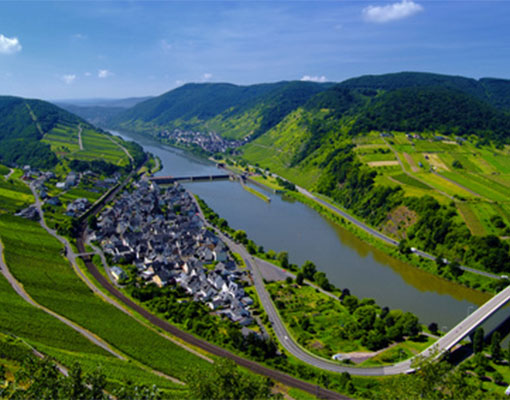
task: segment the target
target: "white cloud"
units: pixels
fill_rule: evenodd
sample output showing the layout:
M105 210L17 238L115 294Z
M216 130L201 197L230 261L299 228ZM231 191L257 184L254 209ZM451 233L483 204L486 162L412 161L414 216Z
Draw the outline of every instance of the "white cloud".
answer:
M87 39L87 35L81 33L77 33L71 36L73 37L71 38L79 40L83 40Z
M84 75L87 77L89 77L93 74L89 72L85 72Z
M362 10L362 14L365 20L369 22L384 23L393 21L409 17L423 11L423 7L412 0L403 0L400 2L382 6L370 6L366 7Z
M65 83L69 85L70 84L74 82L76 78L76 75L74 74L65 74L67 75L63 75L61 78Z
M322 83L327 81L327 79L324 75L320 76L314 76L304 75L301 79L301 81L306 81L317 82Z
M176 80L175 83L176 86L182 86L185 82L181 80Z
M101 78L106 78L113 75L114 74L110 71L106 69L102 69L98 71L98 77Z
M202 80L205 81L211 80L210 79L214 76L210 73L204 73L202 76Z
M2 34L0 34L0 54L12 54L21 51L22 47L17 37L9 38L5 36Z

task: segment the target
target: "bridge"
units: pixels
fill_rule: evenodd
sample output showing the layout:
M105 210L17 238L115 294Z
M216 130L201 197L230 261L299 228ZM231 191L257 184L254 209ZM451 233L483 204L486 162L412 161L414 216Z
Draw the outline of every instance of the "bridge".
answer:
M208 175L186 176L177 177L171 176L161 176L148 178L153 182L159 184L172 184L176 182L184 182L207 181L228 180L233 178L233 174L222 174L218 175Z
M460 341L471 333L481 324L510 300L510 286L508 286L468 316L437 341L434 345L437 349L438 353L437 357L442 353L448 351ZM426 357L434 354L432 348L429 348L420 354Z

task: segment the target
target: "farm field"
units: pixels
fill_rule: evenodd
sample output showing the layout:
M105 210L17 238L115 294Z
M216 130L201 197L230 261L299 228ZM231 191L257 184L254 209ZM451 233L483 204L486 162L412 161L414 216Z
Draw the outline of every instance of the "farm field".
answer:
M77 277L67 261L60 254L62 247L58 241L50 236L36 223L15 217L5 215L0 217L0 236L5 248L5 259L15 277L22 283L29 294L39 303L72 320L96 334L124 353L146 365L150 365L160 371L172 376L181 378L189 365L206 370L211 367L209 363L178 346L145 327L113 306L96 297L84 283ZM62 301L60 293L66 293L66 301Z
M50 131L45 134L42 141L49 144L51 148L60 158L64 157L81 160L88 161L100 159L116 165L123 166L129 163L128 157L117 143L109 139L106 134L87 128L83 128L82 135L83 150L80 150L78 139L78 127L59 124Z
M0 213L5 212L14 213L26 207L34 201L34 200L29 187L19 180L12 177L6 181L3 177L0 180Z
M356 145L355 151L360 161L377 170L378 174L375 181L379 184L400 185L408 196L432 196L444 204L454 200L462 217L474 235L483 235L492 234L504 237L508 232L504 227L510 225L510 147L498 148L490 146L480 146L468 140L433 140L432 138L407 136L403 133L392 132L393 137L381 138L375 132L353 140ZM402 166L392 170L383 166L382 158L387 156L385 147L393 150L392 154L397 156ZM499 215L504 223L497 226L490 220Z

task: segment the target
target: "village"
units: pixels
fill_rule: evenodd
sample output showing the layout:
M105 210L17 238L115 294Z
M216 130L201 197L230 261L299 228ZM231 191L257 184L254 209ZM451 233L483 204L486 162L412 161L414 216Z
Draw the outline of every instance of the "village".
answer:
M143 179L128 190L124 191L112 206L104 210L98 218L95 229L88 229L88 239L99 244L112 263L136 266L137 276L147 284L152 283L160 287L171 285L181 286L193 300L202 302L219 315L223 315L243 326L249 325L254 321L249 309L254 301L244 292L242 282L248 279L247 272L239 269L229 254L228 248L211 230L207 229L199 215L197 206L187 191L179 184L162 189L156 184ZM126 277L125 271L117 265L111 269L114 276L119 282Z
M245 144L250 140L247 136L245 139L235 141L226 139L214 132L203 132L187 131L176 129L170 132L169 130L161 131L158 135L159 138L164 138L172 140L177 144L182 144L188 146L195 145L208 152L215 153L223 153L230 149L235 149Z

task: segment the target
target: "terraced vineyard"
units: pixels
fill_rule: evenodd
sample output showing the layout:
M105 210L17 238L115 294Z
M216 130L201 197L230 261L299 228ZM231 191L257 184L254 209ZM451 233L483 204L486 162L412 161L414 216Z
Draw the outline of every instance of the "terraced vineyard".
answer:
M473 234L481 236L489 234L508 236L508 231L506 227L510 226L510 154L510 146L499 148L480 145L475 137L468 140L436 140L433 136L416 138L411 135L407 136L403 133L396 133L382 141L379 133L374 132L356 140L357 145L355 151L361 161L379 172L378 181L385 184L399 184L409 196L432 195L443 203L449 202L454 199L460 214ZM398 168L383 168L383 165L373 164L374 160L390 159L390 155L399 159L401 163ZM504 223L496 226L490 221L499 215Z
M79 129L78 125L69 125L59 124L44 135L43 142L49 144L52 151L56 153L59 157L69 157L80 160L89 161L98 159L109 162L115 165L124 166L129 163L129 158L118 144L110 139L107 134L85 127L82 132L81 136L82 138L83 150L80 149L78 137L79 135Z
M187 369L191 366L206 370L211 367L209 363L148 329L124 313L94 295L90 290L76 275L68 263L61 255L62 247L59 242L44 231L37 223L2 214L0 218L0 237L5 247L5 260L14 276L23 284L25 289L37 302L66 317L91 331L127 355L143 363L172 376L183 378Z

